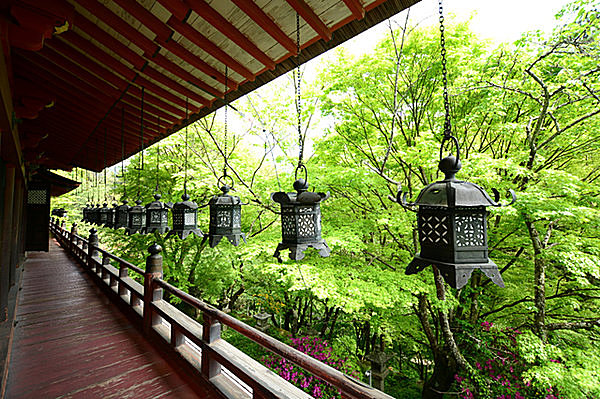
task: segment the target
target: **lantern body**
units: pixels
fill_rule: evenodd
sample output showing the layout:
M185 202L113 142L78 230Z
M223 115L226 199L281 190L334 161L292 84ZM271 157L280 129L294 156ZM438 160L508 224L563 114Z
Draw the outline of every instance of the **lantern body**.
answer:
M107 226L109 223L109 218L112 210L107 207L107 203L104 203L102 209L101 207L98 211L98 224L101 225Z
M413 205L418 206L417 221L420 249L406 269L406 274L415 274L430 265L436 266L446 281L451 287L459 289L466 285L473 271L479 269L501 288L505 286L496 264L488 258L487 231L487 206L500 206L480 187L472 183L456 180L453 175L460 170L460 164L452 155L440 161L440 170L446 174L445 180L433 183L424 188Z
M96 206L92 206L89 211L89 223L94 224L98 224L99 218L99 210L100 208L98 203Z
M128 212L128 226L126 230L127 234L143 233L145 227L146 221L145 208L141 206L141 201L137 199L136 205L130 208Z
M153 198L156 200L146 205L146 218L145 233L151 233L158 232L159 234L163 234L169 232L168 217L168 206L164 203L160 201L161 195L156 193Z
M202 238L203 234L197 227L197 218L198 206L195 202L188 200L191 198L185 193L182 197L182 201L174 204L172 209L173 225L173 229L168 233L167 237L173 235L177 236L181 239L184 239L192 233Z
M113 227L114 229L127 228L128 226L128 213L130 207L127 205L128 201L123 199L123 204L114 208L114 218Z
M89 211L90 209L88 204L86 204L86 205L82 210L82 216L83 214L81 221L85 222L89 222Z
M274 254L281 262L280 251L286 249L290 249L290 259L295 260L300 260L304 258L304 251L310 247L316 249L322 257L328 257L331 252L325 241L321 236L321 221L320 202L329 198L329 193L316 193L307 191L308 185L303 179L298 179L294 184L297 193L291 193L277 192L272 194L271 197L274 201L280 203L281 210L282 241L278 246Z
M230 187L226 185L221 188L223 194L213 196L209 203L210 218L208 240L211 248L215 247L223 238L227 238L232 245L238 246L242 240L246 242L245 236L241 229L241 208L242 204L239 197L226 194L230 191Z

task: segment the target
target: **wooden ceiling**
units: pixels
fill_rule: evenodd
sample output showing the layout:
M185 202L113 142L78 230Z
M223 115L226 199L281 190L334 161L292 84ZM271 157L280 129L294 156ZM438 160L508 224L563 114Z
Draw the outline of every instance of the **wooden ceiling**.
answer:
M19 133L24 156L28 162L52 168L69 169L75 166L98 171L121 160L122 141L126 157L139 151L143 143L147 146L221 107L226 92L229 101L242 96L294 68L297 61L303 63L412 5L419 0L78 0L9 0L2 10L2 37L16 117L20 120ZM296 57L296 14L300 17L301 56ZM143 131L141 125L143 96Z

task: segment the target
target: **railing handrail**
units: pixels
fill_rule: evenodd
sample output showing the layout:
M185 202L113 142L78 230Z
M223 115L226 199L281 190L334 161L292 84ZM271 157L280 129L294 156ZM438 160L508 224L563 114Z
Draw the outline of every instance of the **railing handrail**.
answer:
M156 274L150 273L97 246L89 243L93 239L86 240L78 235L70 232L51 220L51 227L61 240L72 243L74 237L88 245L88 252L81 252L83 247L75 246L77 250L71 248L78 256L83 253L84 259L80 259L88 264L93 264L102 269L102 278L104 278L107 264L104 259L111 259L145 277L144 289L150 288L148 299L153 296L152 292L156 289L161 288L195 308L201 311L206 317L229 327L275 354L293 363L319 378L329 383L342 392L342 398L359 398L392 399L392 397L349 376L297 350L266 334L172 285L161 278L162 274ZM135 295L144 297L144 319L147 311L151 318L156 302L152 305L153 299L147 304L145 292L138 291ZM182 334L189 336L198 335L181 324ZM110 281L120 285L123 281L120 276L111 276ZM93 252L102 254L102 262L97 259L93 261ZM202 326L200 322L194 321L198 326ZM210 347L210 341L203 342ZM175 312L182 312L175 308ZM127 276L126 270L124 276Z
M161 279L155 277L154 281L168 292L210 316L272 352L280 356L333 385L338 389L342 389L346 392L360 397L379 398L390 397L383 393L319 361L296 349L291 347L243 322L226 313L221 311ZM384 395L376 395L379 393Z

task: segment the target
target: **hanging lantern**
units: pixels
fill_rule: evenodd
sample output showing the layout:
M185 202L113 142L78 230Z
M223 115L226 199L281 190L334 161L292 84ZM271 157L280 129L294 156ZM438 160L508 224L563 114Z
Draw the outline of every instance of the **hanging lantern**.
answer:
M406 274L415 274L430 265L436 266L448 284L453 288L461 289L468 281L474 269L479 269L497 285L504 288L504 283L496 264L488 258L487 231L486 219L488 214L486 207L491 206L499 207L504 205L498 203L499 197L498 191L494 189L495 199L491 198L484 189L473 183L456 180L455 175L461 168L458 149L458 141L452 136L443 140L453 139L457 149L457 158L451 155L440 160L438 169L445 174L445 179L428 185L420 193L416 201L410 204L405 203L407 194L398 193L397 200L404 207L408 209L418 206L417 217L417 225L421 250L415 256L406 269ZM514 191L509 190L512 197L511 205L516 199Z
M204 241L209 240L209 245L212 248L219 244L222 238L227 238L232 245L238 246L242 240L246 242L245 236L241 229L241 208L242 204L239 197L227 194L233 187L233 180L230 176L231 182L231 186L224 184L221 187L222 194L214 196L209 202L210 220L208 236L205 236ZM229 176L225 175L219 181L224 178Z
M108 203L104 203L102 207L98 209L98 224L106 226L109 220L109 216L112 210L107 207Z
M86 204L84 208L82 210L82 216L83 214L81 221L84 222L89 222L89 214L90 208L89 204Z
M169 232L168 217L168 205L161 201L161 195L157 193L154 196L155 201L152 202L146 205L146 223L145 232L149 234L150 233L158 232L159 234L163 234Z
M128 215L130 207L127 205L128 201L123 199L123 204L119 206L115 206L114 211L114 222L113 229L128 228Z
M202 238L203 234L197 227L197 218L198 206L195 202L191 201L189 196L185 192L182 196L182 201L174 204L172 208L173 225L173 229L168 233L167 237L174 235L178 236L180 239L184 239L192 233Z
M145 214L146 212L145 208L141 205L142 201L137 199L136 205L130 208L128 212L128 226L126 230L127 234L143 233L145 228L146 220Z
M106 227L113 228L114 228L115 221L116 217L116 208L118 205L117 203L113 203L111 208L110 206L108 216L107 218Z
M274 255L281 263L280 251L290 249L290 259L295 260L300 260L304 258L304 251L310 247L316 249L322 257L328 257L331 252L325 241L321 236L321 220L320 203L330 197L329 193L321 193L307 192L308 184L306 179L298 179L292 184L297 193L276 192L271 194L272 200L280 204L281 208L282 241L277 248Z
M99 212L100 206L101 205L97 204L91 208L89 212L89 223L94 224L98 224L99 218Z

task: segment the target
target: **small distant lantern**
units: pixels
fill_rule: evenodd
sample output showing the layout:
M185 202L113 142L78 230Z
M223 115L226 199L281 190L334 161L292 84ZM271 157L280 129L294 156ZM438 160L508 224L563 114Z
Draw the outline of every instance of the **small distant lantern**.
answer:
M223 238L227 238L232 245L238 246L242 240L246 242L245 234L241 232L241 208L242 204L239 197L227 194L233 187L233 179L230 178L232 185L223 184L220 188L223 194L213 196L209 202L210 217L209 232L208 236L205 236L205 240L208 239L211 248L215 247Z
M110 212L111 214L111 209L107 207L108 203L104 203L102 207L98 209L98 224L106 226L109 220Z
M119 206L115 206L114 211L114 220L113 227L114 229L127 228L128 226L128 215L130 207L126 204L128 204L128 200L123 200L123 204Z
M108 208L109 210L106 224L105 225L110 228L114 228L115 220L116 215L115 210L118 205L117 203L113 203L111 207Z
M146 205L146 222L145 233L151 233L158 232L159 234L163 234L169 232L168 217L168 205L161 201L161 195L157 193L154 196L155 201L152 202Z
M430 265L436 266L447 283L453 288L460 289L467 283L473 271L478 268L497 285L504 288L504 283L496 264L488 258L487 231L486 219L488 214L487 206L504 206L496 202L500 199L498 192L494 189L495 201L490 197L484 189L473 183L455 180L455 175L461 168L458 152L458 145L457 141L457 158L451 155L440 160L439 168L445 175L445 179L428 185L420 193L416 201L410 205L406 203L406 193L398 193L398 201L404 207L410 209L414 206L418 206L417 221L420 249L406 269L406 274L415 274ZM511 205L516 199L515 193L511 189L512 200Z
M89 214L90 208L89 204L86 204L84 208L82 210L82 216L83 214L81 221L84 222L89 222Z
M146 211L144 207L141 205L142 201L137 199L136 205L130 208L128 212L128 226L126 231L129 235L137 233L143 233L146 223L146 219L145 215Z
M89 211L89 223L93 224L97 224L99 219L99 213L98 215L99 208L99 204L96 204L95 207L92 203L92 206Z
M293 186L297 193L276 192L271 194L272 200L280 204L281 208L282 241L277 248L274 255L281 263L280 251L290 249L290 259L295 260L300 260L304 258L304 251L310 247L316 249L322 257L328 257L331 252L325 241L321 236L321 220L320 203L330 197L328 193L320 193L308 192L308 184L306 180L300 178L295 181Z
M173 226L172 230L168 233L167 237L174 235L178 236L180 239L184 239L192 233L202 238L203 234L197 226L197 218L198 206L195 202L191 201L189 196L185 192L182 196L182 201L174 204L172 208Z

